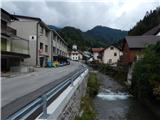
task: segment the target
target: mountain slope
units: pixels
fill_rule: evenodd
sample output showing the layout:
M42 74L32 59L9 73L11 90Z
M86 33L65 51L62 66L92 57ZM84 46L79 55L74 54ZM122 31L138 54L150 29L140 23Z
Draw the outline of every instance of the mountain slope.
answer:
M70 26L66 27L65 27L59 30L58 31L58 32L64 39L69 45L70 49L72 45L75 44L77 45L80 50L87 50L93 47L104 47L106 46L106 42L102 41L98 41L91 36L86 34L86 33L83 32L79 29L72 27L68 27Z
M98 40L105 41L110 44L116 42L121 39L125 37L127 35L127 31L117 30L119 29L114 29L107 27L101 26L97 26L92 29L87 31L86 34L87 34L94 37L94 38Z
M138 22L137 23L129 32L129 35L141 35L143 34L154 27L160 24L160 7L158 7L154 10L149 12L146 12L146 14L143 19Z
M51 29L53 29L57 31L61 29L62 28L57 27L53 25L49 25L47 26Z

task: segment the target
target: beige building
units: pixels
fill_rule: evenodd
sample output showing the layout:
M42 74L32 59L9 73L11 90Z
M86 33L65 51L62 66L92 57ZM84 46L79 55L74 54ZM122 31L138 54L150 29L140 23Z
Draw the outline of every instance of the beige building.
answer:
M98 61L103 63L111 65L116 66L118 61L120 60L120 56L121 56L124 54L120 51L122 50L120 50L116 47L112 45L110 46L109 46L106 48L92 48L93 57L94 61Z
M103 50L102 61L102 62L106 64L115 65L116 66L118 61L120 60L120 56L124 55L123 54L118 48L113 46L110 46L108 47Z
M55 58L54 56L56 56L56 59L60 57L66 57L67 53L67 44L61 37L57 32L51 29L39 18L27 16L14 15L14 17L18 18L20 20L18 21L12 21L11 26L17 29L17 34L23 38L28 39L29 39L29 47L30 49L29 53L31 57L27 59L25 59L24 63L27 65L44 67L47 66L47 62L53 62Z
M11 25L11 21L19 21L19 19L18 19L6 11L2 9L1 10L1 46L0 44L1 52L1 71L7 72L12 70L14 71L18 71L22 69L22 65L24 60L30 57L29 52L29 40L24 38L20 37L16 29L15 28L10 26Z

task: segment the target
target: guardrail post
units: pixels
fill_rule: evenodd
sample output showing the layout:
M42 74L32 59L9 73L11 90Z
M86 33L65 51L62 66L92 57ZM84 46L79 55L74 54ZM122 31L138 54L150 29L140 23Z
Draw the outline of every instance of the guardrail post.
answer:
M73 83L74 81L72 76L71 81L71 86L73 86Z
M42 101L43 109L42 116L40 118L44 119L48 119L46 118L50 115L47 114L47 95L45 93L42 97Z

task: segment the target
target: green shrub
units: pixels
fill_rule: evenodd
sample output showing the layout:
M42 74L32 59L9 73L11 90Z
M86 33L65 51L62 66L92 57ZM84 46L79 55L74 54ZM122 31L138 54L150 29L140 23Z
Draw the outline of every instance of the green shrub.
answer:
M143 59L140 60L135 63L135 66L133 72L133 77L132 82L133 82L132 86L132 90L135 95L139 98L157 98L155 99L160 100L160 43L155 44L157 45L151 45L146 48L144 52L144 56Z
M90 73L88 80L87 87L88 85L87 90L87 91L90 97L94 97L98 92L99 88L99 83L97 78L97 74L95 73Z

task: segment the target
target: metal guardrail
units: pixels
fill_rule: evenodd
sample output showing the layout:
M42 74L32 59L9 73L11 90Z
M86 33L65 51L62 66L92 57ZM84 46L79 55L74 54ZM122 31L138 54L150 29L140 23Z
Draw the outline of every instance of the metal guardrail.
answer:
M73 84L74 80L82 74L86 69L82 69L80 70L73 75L73 76L58 84L57 86L50 90L46 93L37 98L27 105L14 113L5 119L6 120L24 120L26 119L34 113L38 108L43 107L43 110L41 118L46 119L48 117L47 110L47 102L52 98L58 94L56 93L59 93L57 97L64 91L67 86L68 88L68 86Z

